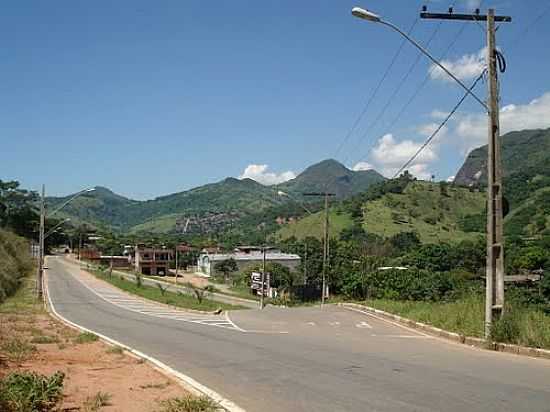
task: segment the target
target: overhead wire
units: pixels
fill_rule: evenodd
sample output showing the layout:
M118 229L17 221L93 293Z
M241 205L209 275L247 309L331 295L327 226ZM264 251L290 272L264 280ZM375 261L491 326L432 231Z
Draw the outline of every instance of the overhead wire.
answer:
M352 154L357 152L364 141L369 135L369 132L376 127L378 123L382 118L393 101L420 61L422 57L422 53L418 51L417 57L409 68L409 69L402 78L385 104L373 122L369 126L365 132L354 147L353 151L350 153ZM442 26L442 22L439 22L429 38L424 46L428 48L435 37L438 33ZM350 156L348 155L345 161L349 159Z
M422 145L418 149L411 158L408 159L398 170L391 178L395 178L401 174L420 154L432 141L456 112L469 95L469 92L466 92L454 107L440 124ZM487 70L485 69L475 80L469 89L470 93L474 89L478 83L483 77Z

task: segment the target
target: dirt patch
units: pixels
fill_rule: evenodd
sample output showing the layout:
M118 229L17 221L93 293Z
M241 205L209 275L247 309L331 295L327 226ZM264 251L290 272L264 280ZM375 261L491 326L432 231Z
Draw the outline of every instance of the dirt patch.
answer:
M32 312L25 314L4 312L0 313L0 379L13 371L32 371L50 376L57 371L65 373L64 397L59 409L64 411L78 410L82 411L91 410L131 412L150 412L160 409L160 402L167 399L184 396L188 394L176 381L169 379L148 364L126 353L120 348L108 345L100 341L93 335L85 336L53 319L48 314ZM108 405L95 410L91 406L98 393L103 394Z

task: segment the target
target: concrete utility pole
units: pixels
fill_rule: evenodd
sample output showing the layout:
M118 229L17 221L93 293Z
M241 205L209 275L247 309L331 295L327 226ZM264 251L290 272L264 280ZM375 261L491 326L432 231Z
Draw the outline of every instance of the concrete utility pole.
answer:
M336 195L333 193L325 192L323 193L303 193L304 196L324 196L325 209L324 218L324 225L323 258L322 279L321 306L323 306L325 302L327 285L326 278L328 273L329 257L330 250L329 247L329 198Z
M263 256L262 261L261 285L260 307L260 309L263 309L264 307L265 284L266 278L266 245L265 240L262 249Z
M177 285L178 269L178 247L176 244L175 255L175 282Z
M38 298L42 298L43 294L43 284L44 250L44 242L45 220L45 186L43 183L42 188L40 206L40 216L39 239L39 254L37 274L36 285L36 294Z
M472 21L487 21L487 57L488 91L487 107L488 113L488 122L487 201L487 245L486 278L485 325L485 338L490 337L492 323L494 319L502 315L504 307L504 251L503 228L502 170L499 122L499 91L497 67L496 29L495 22L511 22L511 16L495 16L495 9L489 9L487 15L480 15L479 10L474 14L454 14L451 7L448 13L427 13L425 7L420 18Z

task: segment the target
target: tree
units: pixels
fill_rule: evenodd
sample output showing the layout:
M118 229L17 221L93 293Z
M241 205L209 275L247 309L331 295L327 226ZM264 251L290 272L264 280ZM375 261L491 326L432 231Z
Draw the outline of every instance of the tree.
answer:
M0 180L0 227L11 229L15 233L28 238L36 237L35 231L38 224L38 216L36 204L39 197L36 192L24 190L19 188L19 182L15 181L4 181Z
M225 282L228 283L230 274L238 270L238 266L236 262L233 258L230 258L219 262L215 264L214 269L216 272L220 272L223 273Z

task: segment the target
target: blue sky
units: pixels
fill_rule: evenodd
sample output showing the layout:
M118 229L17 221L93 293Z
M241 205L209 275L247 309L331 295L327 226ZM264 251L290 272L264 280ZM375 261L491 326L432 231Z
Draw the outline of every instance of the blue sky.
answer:
M34 1L5 3L0 16L0 179L17 179L27 188L36 189L44 182L50 194L66 194L90 185L103 185L138 200L175 192L232 176L249 176L268 183L291 177L316 161L335 156L349 166L374 167L388 175L418 146L445 112L449 111L461 96L460 88L434 73L396 125L391 121L428 73L431 64L422 57L377 124L372 124L418 55L407 43L355 132L338 153L337 148L356 119L401 42L401 38L386 27L354 19L349 12L355 4L372 9L406 30L416 20L422 2L409 0L395 1L312 1L219 1L208 4L200 0L95 2L74 0L50 2ZM508 69L502 78L503 129L550 126L550 55L547 51L550 37L549 13L535 25L531 24L550 4L540 1L501 0L483 3L513 16L514 22L499 29L498 42L507 57ZM469 149L483 143L484 117L477 102L467 100L457 117L412 168L421 177L434 173L441 180L455 173ZM439 57L467 23L447 57L449 67L460 70L465 82L470 83L485 39L481 28L472 23L447 22L441 26L428 48ZM439 23L419 20L411 35L425 44ZM442 12L450 2L430 1L429 9ZM457 1L457 10L471 9L476 0ZM486 85L480 82L476 92L484 97Z

